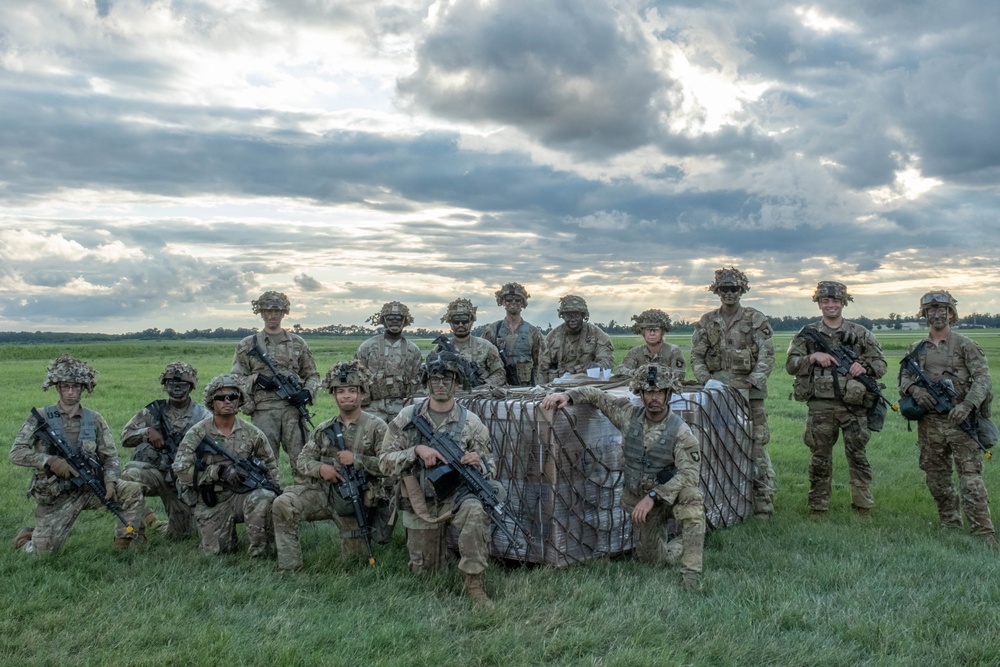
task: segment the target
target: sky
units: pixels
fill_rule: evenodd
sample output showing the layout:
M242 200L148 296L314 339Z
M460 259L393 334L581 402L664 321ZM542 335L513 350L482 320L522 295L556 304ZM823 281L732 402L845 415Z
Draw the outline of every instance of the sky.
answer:
M1000 311L1000 126L1000 15L994 1L846 0L830 2L580 0L273 0L35 0L0 3L0 330L102 332L260 326L249 302L267 289L285 292L293 304L286 325L362 324L388 300L403 301L421 327L436 328L449 300L464 296L478 305L480 324L502 317L492 293L509 280L521 282L531 294L524 318L539 325L558 324L557 299L573 292L586 298L593 322L625 321L646 308L662 308L676 320L693 320L720 303L707 289L716 268L737 265L751 280L743 302L772 316L820 314L810 297L818 280L841 280L855 297L844 316L914 315L920 294L935 287L952 291L962 314Z

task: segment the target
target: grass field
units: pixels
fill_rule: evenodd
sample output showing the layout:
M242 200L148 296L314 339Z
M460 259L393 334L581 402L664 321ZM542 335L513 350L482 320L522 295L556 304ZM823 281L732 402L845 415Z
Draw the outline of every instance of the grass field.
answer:
M378 552L378 568L339 562L339 545L332 521L304 525L304 572L278 575L272 561L254 561L242 554L218 558L199 557L196 540L172 544L154 534L145 550L121 554L111 550L112 516L88 511L78 520L62 553L34 558L11 550L8 540L31 522L33 504L24 495L31 472L8 464L1 467L0 562L7 612L0 617L0 665L621 665L997 665L1000 559L966 534L939 534L934 506L917 467L916 434L891 413L884 431L872 437L868 450L875 473L873 520L863 524L851 513L846 468L840 445L835 454L834 499L827 517L815 522L806 515L808 453L801 440L806 406L788 400L792 381L782 370L789 335L777 337L778 360L770 384L771 454L778 481L775 516L768 522L751 521L708 535L705 552L705 591L699 595L681 590L676 572L648 567L620 557L567 568L494 566L486 572L486 585L497 606L478 610L463 595L456 570L423 579L408 574L402 533ZM92 363L100 373L96 391L83 402L104 415L116 435L135 411L162 393L156 379L166 363L183 358L198 367L201 387L214 375L228 370L235 341L70 346L7 346L0 349L6 399L0 407L0 436L9 444L32 407L56 402L56 393L39 391L47 362L66 350ZM322 339L310 341L321 370L352 355L359 341ZM880 334L889 362L887 395L893 398L898 361L917 333ZM993 383L1000 387L1000 334L974 332L993 363ZM995 506L1000 495L1000 463L986 462L984 476ZM618 360L639 340L630 337L615 340ZM332 401L324 395L317 409L319 420L332 414ZM686 336L669 339L688 350Z

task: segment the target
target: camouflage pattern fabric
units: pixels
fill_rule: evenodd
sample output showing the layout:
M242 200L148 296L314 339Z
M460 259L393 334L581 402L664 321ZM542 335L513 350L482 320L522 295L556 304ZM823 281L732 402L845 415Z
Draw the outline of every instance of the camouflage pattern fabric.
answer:
M516 330L510 330L505 319L486 326L482 338L498 347L502 346L509 363L515 364L520 386L531 386L542 382L541 360L545 355L545 337L539 328L523 320Z
M542 360L542 368L546 382L562 376L566 372L573 374L585 372L592 363L603 369L611 369L614 364L614 346L609 336L598 327L588 322L584 322L580 334L571 336L563 323L551 331L546 338L546 355Z
M407 400L421 391L421 352L415 344L403 337L394 342L387 342L382 334L366 339L359 347L354 357L365 364L374 377L364 409L375 413L387 422L396 416Z
M657 353L652 354L645 344L630 349L617 370L617 374L630 374L642 366L650 364L657 364L669 368L679 381L684 381L686 365L683 353L680 347L669 343L663 343Z
M502 387L507 385L506 374L498 350L495 345L481 337L469 336L462 342L451 335L450 339L456 350L463 358L478 365L479 371L479 378L489 386Z
M633 525L633 537L636 541L637 555L650 562L661 563L667 562L666 521L671 515L680 523L683 537L682 572L702 573L705 520L704 499L699 487L701 467L700 443L687 424L681 424L674 444L673 455L676 472L670 480L658 485L654 479L625 480L625 488L637 488L640 493L623 494L622 507L628 514L648 492L654 489L658 497L644 527L637 531ZM566 391L573 402L583 402L592 405L602 412L624 435L631 425L635 407L629 398L610 394L594 387L583 386ZM660 440L668 419L656 423L643 420L644 429L642 437L645 452L660 446Z

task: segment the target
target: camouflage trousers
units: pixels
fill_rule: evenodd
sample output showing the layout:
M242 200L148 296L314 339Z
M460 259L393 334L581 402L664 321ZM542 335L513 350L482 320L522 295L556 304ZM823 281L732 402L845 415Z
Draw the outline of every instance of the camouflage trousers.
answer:
M959 508L960 502L973 534L990 535L995 532L988 503L988 494L982 478L982 456L978 447L959 426L951 423L946 415L927 414L918 421L919 466L925 473L927 487L935 501L942 526L962 526L962 520ZM958 494L953 479L953 462L958 478Z
M300 420L300 415L297 409L289 405L285 405L276 409L257 409L251 416L252 423L263 431L267 437L275 457L275 462L280 461L280 453L282 446L288 454L292 471L293 481L297 484L305 484L310 479L299 474L297 470L297 459L305 444L307 433L308 425Z
M364 538L353 535L359 528L356 518L352 516L339 516L335 510L329 494L336 492L328 485L312 484L288 487L274 502L272 509L278 564L278 568L284 570L296 570L302 568L303 562L299 533L300 523L332 519L338 527L341 538L341 554L343 559L354 559L368 554ZM373 541L381 533L385 533L387 516L378 512L378 507L366 508L366 517L373 531Z
M706 525L703 493L697 487L683 488L672 506L658 500L642 525L632 524L633 545L636 557L642 561L654 565L681 564L681 572L701 573L703 568L703 554ZM622 507L629 515L642 498L626 490L622 498ZM668 521L672 516L680 526L680 537L671 539L668 530Z
M812 450L809 470L810 486L808 505L811 510L824 511L828 509L832 491L833 460L831 455L839 433L843 434L845 453L849 470L851 501L854 508L869 509L875 505L870 489L872 478L872 470L866 455L866 447L871 435L867 425L867 408L858 406L852 407L824 402L824 407L818 408L810 404L803 441Z
M35 526L31 538L22 548L24 552L42 554L58 552L64 545L74 522L83 510L107 510L102 502L88 489L80 489L69 493L60 494L52 504L37 504L35 510ZM121 506L125 519L138 533L142 531L142 520L145 514L141 489L138 484L126 481L118 481L115 486L115 499ZM124 525L109 513L115 523L114 537L126 537L127 533Z
M769 515L773 513L773 499L776 488L775 475L766 446L770 439L768 420L764 399L749 399L753 426L753 463L754 467L753 482L753 497L754 513L758 515Z
M263 489L256 489L247 494L220 493L218 503L213 507L209 507L200 501L193 511L201 537L199 551L204 554L213 555L237 553L239 544L236 528L236 523L244 523L249 540L248 554L252 557L266 556L273 541L272 506L275 496L273 492Z
M141 488L144 499L157 495L161 500L168 517L166 535L168 539L175 540L184 539L195 532L192 509L178 497L176 486L166 481L165 473L150 463L132 461L127 463L121 474L121 480L137 483ZM144 503L143 516L150 513L148 505Z
M444 568L448 555L445 530L457 530L457 542L459 557L458 569L467 574L481 574L486 568L489 555L490 521L480 501L474 497L467 497L459 506L450 520L437 524L425 522L410 511L401 511L403 524L407 531L407 544L410 570L414 573L433 572ZM450 507L450 503L444 502L444 508ZM438 516L442 513L432 511L433 515Z

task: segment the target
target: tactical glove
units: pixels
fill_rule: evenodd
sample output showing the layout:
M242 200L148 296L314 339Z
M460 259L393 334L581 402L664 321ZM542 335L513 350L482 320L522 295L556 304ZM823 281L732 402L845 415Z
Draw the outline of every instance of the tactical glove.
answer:
M910 393L916 402L923 408L927 410L933 410L936 404L930 392L922 387L915 386L911 388Z
M220 481L227 486L234 487L240 486L244 481L244 477L236 467L232 465L225 465L220 468L218 475Z
M289 402L292 406L297 407L304 405L308 405L312 403L312 398L310 393L307 389L303 389L290 396Z
M274 390L278 388L278 384L272 376L266 375L258 374L255 383L258 388L265 390Z
M70 465L63 457L54 456L49 459L46 465L51 472L61 479L68 479L79 476L77 472Z
M112 500L114 497L116 489L116 483L113 481L106 481L105 484L106 490L104 498L106 500Z
M968 418L974 407L969 401L964 401L956 406L949 414L949 419L954 423L959 424L963 422Z

